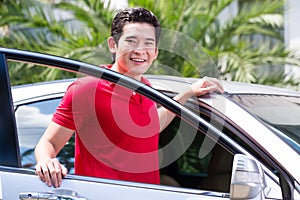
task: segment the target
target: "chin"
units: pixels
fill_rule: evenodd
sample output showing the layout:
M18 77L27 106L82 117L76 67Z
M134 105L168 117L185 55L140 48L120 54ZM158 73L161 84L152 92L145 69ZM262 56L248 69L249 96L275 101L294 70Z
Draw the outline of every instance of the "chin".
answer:
M146 67L145 67L140 66L136 67L130 71L130 73L138 75L142 75L148 71L149 67L150 66Z

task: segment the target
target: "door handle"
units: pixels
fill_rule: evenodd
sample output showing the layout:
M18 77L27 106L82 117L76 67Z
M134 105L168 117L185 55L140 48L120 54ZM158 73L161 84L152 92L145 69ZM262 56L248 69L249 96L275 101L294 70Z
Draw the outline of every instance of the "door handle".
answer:
M22 200L89 200L79 195L75 192L70 190L60 189L55 189L55 190L48 192L23 192L19 194L19 199Z

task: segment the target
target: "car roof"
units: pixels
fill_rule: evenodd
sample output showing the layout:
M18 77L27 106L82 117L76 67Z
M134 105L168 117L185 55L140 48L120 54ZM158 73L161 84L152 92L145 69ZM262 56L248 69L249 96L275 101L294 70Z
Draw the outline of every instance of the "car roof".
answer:
M49 81L29 84L17 86L12 86L12 93L13 99L15 103L28 99L52 95L56 94L60 96L65 92L67 88L75 79L66 79L62 80ZM228 81L221 81L226 93L230 95L231 94L262 94L277 95L296 96L300 96L300 92L282 88L270 86L238 82ZM194 78L187 78L174 76L156 75L147 75L147 77L151 83L153 87L159 90L167 91L171 91L177 93L184 89L188 85L200 79Z
M42 82L15 86L12 87L12 95L14 103L17 103L21 101L28 100L32 98L34 98L58 94L61 96L66 90L69 85L75 79L65 79L63 80L59 80Z
M260 94L279 95L296 96L300 96L300 92L289 89L282 88L271 86L256 84L247 83L230 81L226 81L220 80L221 83L224 88L225 92L228 94ZM156 86L155 88L164 90L162 89L164 88L159 86L170 85L172 84L167 82L177 82L177 84L174 84L172 88L174 92L175 91L179 91L180 89L180 85L184 85L184 83L192 84L198 80L200 79L195 78L188 78L172 76L164 76L151 75L146 77L151 81L151 83Z
M225 91L229 94L262 94L279 95L283 95L300 96L300 93L296 91L288 89L271 86L256 84L247 83L239 82L226 81L222 81L223 87L224 85Z

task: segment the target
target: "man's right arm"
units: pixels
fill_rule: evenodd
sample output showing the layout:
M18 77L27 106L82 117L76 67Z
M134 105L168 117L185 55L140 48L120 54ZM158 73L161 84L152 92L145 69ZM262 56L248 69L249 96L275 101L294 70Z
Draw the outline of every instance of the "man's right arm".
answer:
M35 148L35 155L37 163L36 168L36 173L40 178L43 181L49 186L60 187L62 182L62 178L67 174L67 169L55 158L59 152L69 140L75 131L62 126L56 123L51 122L44 134L43 134Z

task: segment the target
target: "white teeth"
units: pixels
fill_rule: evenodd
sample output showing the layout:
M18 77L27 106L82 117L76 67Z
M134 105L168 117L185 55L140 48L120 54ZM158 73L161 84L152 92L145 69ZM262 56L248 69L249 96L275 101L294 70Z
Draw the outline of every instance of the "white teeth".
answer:
M146 60L140 59L130 59L136 62L144 62Z

